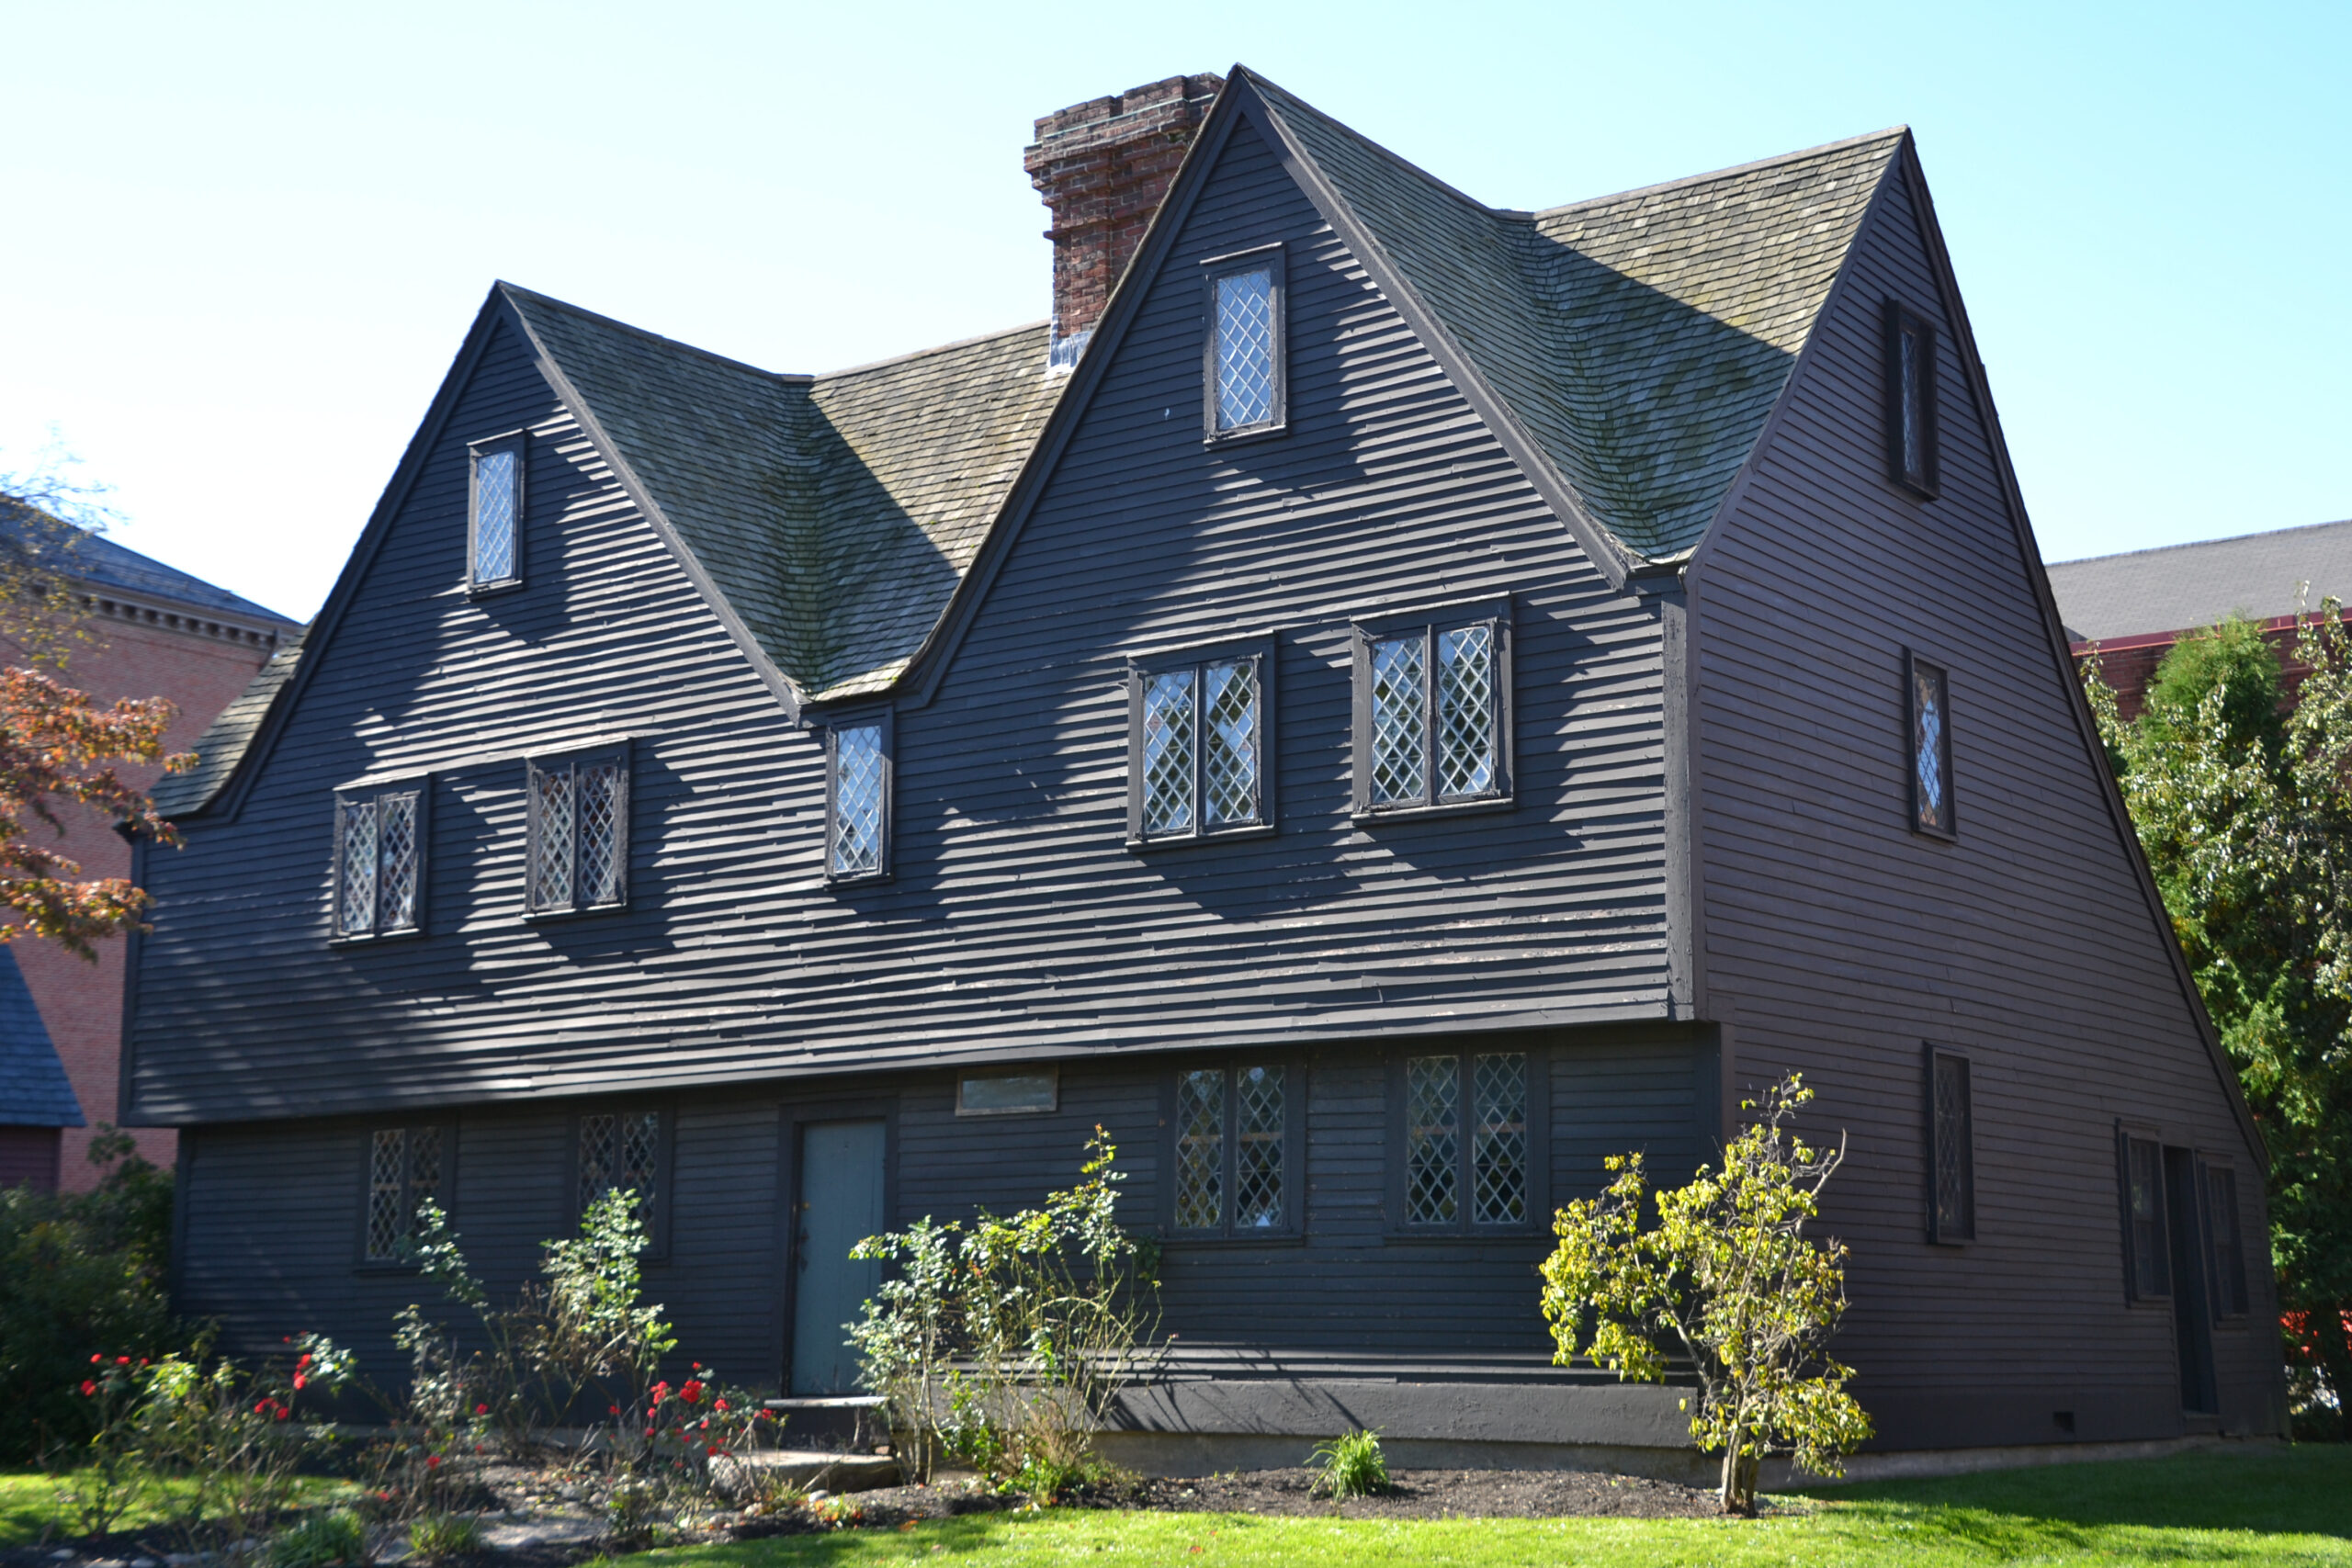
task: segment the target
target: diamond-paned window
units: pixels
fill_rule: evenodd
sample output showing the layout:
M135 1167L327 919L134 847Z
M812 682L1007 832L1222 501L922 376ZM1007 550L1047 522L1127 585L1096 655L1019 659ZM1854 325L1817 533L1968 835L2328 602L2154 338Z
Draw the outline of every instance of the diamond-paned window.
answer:
M521 451L515 446L507 446L474 453L470 570L472 583L481 586L511 582L518 578L517 534L520 516Z
M1147 834L1189 833L1194 822L1195 756L1194 670L1187 669L1153 673L1146 678L1143 697L1143 829Z
M1273 423L1278 416L1278 315L1274 273L1270 264L1225 274L1215 279L1216 429L1222 434Z
M1437 726L1438 729L1437 784L1441 799L1490 794L1495 784L1495 714L1493 668L1494 627L1481 624L1444 631L1438 636Z
M1973 1229L1972 1105L1969 1065L1965 1058L1930 1052L1931 1134L1931 1240L1949 1243L1972 1239Z
M1257 667L1255 660L1227 660L1207 664L1204 696L1203 754L1204 817L1210 828L1259 821L1260 736Z
M379 842L377 801L369 799L340 802L340 883L338 901L338 931L345 935L365 934L375 930Z
M1909 661L1913 787L1913 826L1922 832L1950 836L1954 830L1949 712L1949 681L1943 668L1915 656Z
M1225 1073L1220 1069L1194 1069L1179 1074L1177 1088L1176 1225L1182 1230L1221 1229L1224 1220L1227 1092Z
M878 874L884 868L884 840L888 792L884 726L878 722L844 724L832 729L830 759L832 770L831 784L831 816L829 872L833 877L847 879Z
M616 905L626 901L628 860L629 775L624 757L608 754L560 761L533 761L528 767L528 825L526 853L526 907L532 913L556 913Z
M1131 667L1130 837L1136 841L1182 840L1262 827L1270 821L1266 802L1269 715L1263 678L1269 654L1256 650L1246 654L1174 655Z
M1414 1224L1450 1224L1459 1213L1460 1109L1459 1057L1449 1055L1408 1058L1407 1069L1406 1207L1408 1223Z
M1426 800L1426 634L1417 633L1375 640L1371 652L1372 800L1379 805Z
M1925 498L1932 498L1938 491L1937 333L1932 324L1890 299L1886 306L1887 465L1892 480Z
M662 1112L655 1111L586 1113L580 1118L578 1204L582 1213L608 1192L617 1190L633 1191L639 1199L635 1213L649 1236L654 1233Z
M1473 1220L1480 1224L1521 1224L1527 1218L1528 1133L1526 1117L1527 1060L1523 1054L1478 1054L1472 1058L1474 1081Z
M1285 1118L1283 1068L1279 1066L1254 1066L1237 1071L1235 1224L1238 1230L1277 1229L1284 1224L1283 1181Z
M374 1129L369 1140L364 1254L368 1262L395 1262L402 1260L407 1241L414 1232L417 1211L428 1199L441 1202L445 1171L442 1128L434 1125Z
M1287 1183L1286 1157L1289 1146L1288 1073L1280 1063L1243 1063L1179 1071L1175 1084L1173 1221L1176 1230L1239 1235L1269 1234L1296 1227Z
M1505 798L1509 793L1504 739L1509 671L1507 604L1498 604L1430 619L1399 615L1356 627L1356 810L1359 814L1415 810Z
M2143 1299L2165 1298L2171 1292L2162 1145L2154 1138L2124 1138L2123 1165L2129 1248L2129 1280L2133 1297Z
M335 800L334 934L345 940L420 929L424 852L422 806L424 786L420 784L399 789L361 793L339 791Z

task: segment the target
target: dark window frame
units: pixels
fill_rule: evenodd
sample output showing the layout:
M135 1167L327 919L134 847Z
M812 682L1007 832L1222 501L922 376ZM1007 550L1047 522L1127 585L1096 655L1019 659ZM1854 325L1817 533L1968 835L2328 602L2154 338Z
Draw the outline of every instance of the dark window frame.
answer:
M1957 1246L1976 1240L1977 1213L1973 1164L1973 1060L1968 1055L1928 1043L1923 1044L1926 1108L1925 1126L1927 1163L1926 1201L1927 1239L1930 1245ZM1962 1089L1961 1158L1962 1213L1956 1224L1948 1224L1940 1207L1939 1187L1944 1132L1939 1116L1939 1079L1946 1067L1957 1067Z
M1469 1241L1549 1234L1553 1216L1549 1192L1552 1053L1538 1045L1493 1041L1453 1048L1433 1041L1425 1046L1398 1049L1387 1061L1385 1077L1385 1235L1392 1240ZM1478 1222L1471 1217L1476 1174L1474 1128L1476 1057L1497 1055L1523 1055L1526 1077L1526 1164L1525 1218L1518 1222ZM1410 1150L1408 1062L1415 1058L1448 1056L1456 1059L1459 1143L1456 1157L1457 1217L1453 1221L1434 1224L1409 1221L1408 1167Z
M2122 1243L2123 1280L2127 1303L2171 1307L2174 1292L2170 1260L2171 1229L2165 1179L2163 1142L2159 1133L2147 1125L2118 1121L2114 1130ZM2132 1166L2135 1146L2154 1150L2154 1245L2153 1278L2141 1266L2144 1255L2134 1232L2137 1222L2132 1204Z
M1515 806L1515 735L1512 602L1508 596L1352 617L1350 624L1351 682L1351 819L1359 826L1387 820L1509 809ZM1443 795L1439 789L1439 675L1436 648L1440 635L1482 623L1491 631L1490 746L1496 787L1471 795ZM1415 800L1379 802L1373 800L1374 719L1373 656L1374 644L1418 631L1423 637L1421 795Z
M893 874L896 760L895 707L885 705L846 710L826 716L823 721L824 784L823 881L828 887L841 887L889 881ZM834 861L839 844L838 742L841 730L872 726L880 728L881 796L878 817L876 866L873 869L837 873Z
M368 1120L360 1129L359 1209L355 1246L356 1269L363 1273L412 1272L419 1266L412 1257L376 1257L369 1252L370 1211L374 1189L373 1159L376 1137L382 1132L399 1131L404 1134L406 1206L411 1226L402 1233L404 1238L413 1234L413 1214L417 1201L414 1179L415 1134L425 1129L440 1134L440 1173L433 1195L443 1211L454 1220L458 1126L454 1115Z
M653 1113L659 1117L653 1177L655 1190L651 1204L640 1204L638 1213L646 1231L648 1247L640 1256L646 1263L666 1263L672 1256L672 1218L677 1134L677 1106L672 1097L635 1097L616 1102L583 1104L573 1108L565 1120L568 1135L565 1199L571 1234L576 1234L586 1206L582 1200L582 1139L584 1122L590 1116Z
M419 773L358 781L337 788L333 794L329 890L329 945L338 947L357 947L410 940L428 934L432 821L432 774ZM415 816L414 876L415 889L413 918L410 924L388 927L381 922L383 887L380 846L375 890L376 915L368 931L345 931L346 807L368 800L377 803L403 796L413 798Z
M632 898L632 859L635 850L635 748L632 740L620 738L533 752L525 758L525 855L523 870L523 903L525 919L534 921L590 918L628 908ZM616 893L612 897L584 903L580 900L580 826L576 779L579 767L607 763L616 766L620 797L617 806L616 863ZM544 829L538 776L560 768L571 770L575 781L569 855L571 897L566 903L543 906L537 904L539 848Z
M1305 1236L1306 1199L1306 1122L1307 1062L1295 1053L1242 1051L1179 1062L1164 1075L1160 1093L1160 1122L1164 1131L1162 1158L1167 1179L1161 1185L1159 1217L1161 1235L1170 1241L1189 1244L1261 1244L1295 1242ZM1238 1227L1235 1219L1239 1141L1237 1134L1240 1072L1258 1066L1281 1068L1284 1074L1282 1179L1284 1215L1279 1226ZM1217 1227L1179 1227L1177 1224L1177 1175L1181 1155L1180 1080L1184 1073L1205 1069L1224 1071L1225 1120L1221 1155L1221 1219Z
M1908 647L1903 654L1904 710L1904 747L1909 827L1918 836L1950 841L1957 840L1957 784L1954 772L1951 667L1945 661ZM1937 682L1941 710L1938 746L1944 792L1940 822L1924 821L1918 764L1920 713L1917 693L1921 671L1931 671Z
M2199 1198L2202 1211L2200 1230L2206 1244L2209 1299L2216 1323L2249 1317L2251 1298L2245 1259L2244 1213L2237 1189L2236 1168L2232 1160L2198 1156ZM2227 1215L2227 1238L2214 1222L2216 1215ZM2226 1200L2220 1189L2227 1187Z
M1288 431L1287 377L1288 310L1285 243L1276 242L1204 259L1200 265L1204 294L1204 446L1216 446L1285 434ZM1262 268L1269 271L1272 317L1270 417L1264 421L1227 429L1220 426L1218 284L1223 278Z
M1278 637L1272 633L1129 657L1126 674L1128 734L1125 846L1132 850L1156 849L1227 840L1272 836L1279 831L1275 785ZM1256 781L1258 815L1255 820L1212 828L1205 824L1205 674L1211 664L1252 660L1256 671L1259 730ZM1192 828L1178 832L1151 832L1145 829L1145 704L1147 685L1151 676L1192 669L1194 730L1192 773Z
M1887 468L1889 480L1899 489L1925 501L1939 496L1939 355L1938 332L1931 321L1891 297L1885 300L1884 321ZM1905 431L1906 412L1916 412L1918 422L1918 465L1906 463ZM1918 374L1916 387L1905 379L1903 346L1907 337L1919 344L1914 362Z
M956 1077L954 1115L963 1118L980 1118L1057 1114L1060 1108L1058 1064L958 1069ZM972 1107L965 1102L966 1083L970 1079L994 1077L1046 1077L1051 1086L1047 1103L1041 1106Z
M466 578L468 594L477 597L515 591L524 586L526 570L525 545L528 481L527 475L528 431L518 429L468 443ZM479 470L483 457L505 450L514 455L514 482L511 571L503 577L487 580L478 577L481 479Z

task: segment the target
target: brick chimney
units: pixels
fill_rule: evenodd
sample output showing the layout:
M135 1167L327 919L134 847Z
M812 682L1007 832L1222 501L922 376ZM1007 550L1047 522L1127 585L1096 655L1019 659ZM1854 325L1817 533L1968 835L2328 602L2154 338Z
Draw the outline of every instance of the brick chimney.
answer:
M1036 141L1024 151L1023 165L1053 217L1046 237L1054 243L1051 368L1073 367L1163 198L1224 78L1215 74L1180 75L1070 107L1035 121Z

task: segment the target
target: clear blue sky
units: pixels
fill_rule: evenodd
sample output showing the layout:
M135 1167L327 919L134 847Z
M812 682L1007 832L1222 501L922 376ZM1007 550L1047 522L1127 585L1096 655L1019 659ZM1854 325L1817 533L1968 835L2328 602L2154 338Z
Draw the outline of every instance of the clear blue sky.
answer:
M10 89L0 100L0 173L11 237L0 253L0 468L28 467L54 427L90 479L111 486L121 541L300 617L322 602L492 279L503 277L775 369L830 369L1044 316L1048 295L1044 216L1018 165L1032 118L1069 102L1238 59L1486 201L1539 207L1691 174L1905 121L1914 127L2045 555L2052 559L2352 516L2352 6L1724 4L1035 6L752 5L34 6L6 8Z

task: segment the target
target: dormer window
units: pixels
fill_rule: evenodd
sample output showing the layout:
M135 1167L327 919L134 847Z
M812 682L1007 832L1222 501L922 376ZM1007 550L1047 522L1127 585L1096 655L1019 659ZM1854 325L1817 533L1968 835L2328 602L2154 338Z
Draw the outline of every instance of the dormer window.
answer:
M1933 325L1891 299L1886 305L1887 444L1890 479L1922 498L1932 498L1938 493L1937 338Z
M533 915L564 914L620 906L627 901L629 852L629 768L626 747L616 746L565 757L532 759L527 765L526 910Z
M518 433L473 445L470 450L471 471L469 540L469 585L475 591L517 586L521 581L524 436Z
M1204 363L1208 440L1271 433L1283 428L1285 418L1283 257L1281 246L1272 246L1206 262L1208 335Z
M880 879L888 875L892 761L889 715L886 712L834 723L827 730L827 881L837 884Z

